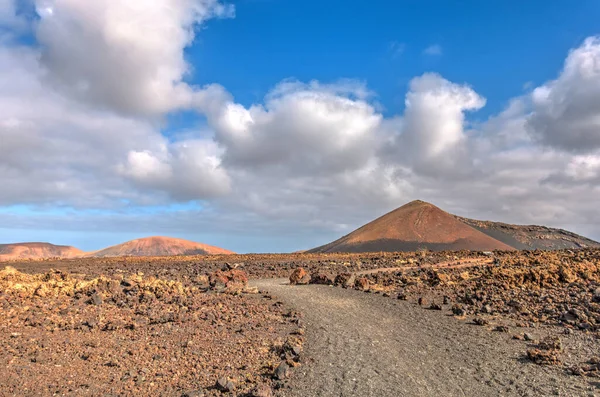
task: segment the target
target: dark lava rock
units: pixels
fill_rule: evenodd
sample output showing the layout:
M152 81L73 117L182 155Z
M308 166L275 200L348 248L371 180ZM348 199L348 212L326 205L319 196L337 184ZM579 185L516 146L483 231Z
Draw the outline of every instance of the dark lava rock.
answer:
M95 293L94 292L91 296L91 303L95 305L101 305L103 302L102 298L99 294Z
M289 370L289 368L288 364L284 361L282 361L275 370L273 376L275 379L280 380L287 378Z
M340 273L336 276L334 281L334 285L341 286L345 288L350 288L354 285L355 279L355 275L351 273L343 272L345 273Z
M320 272L314 272L316 273L311 274L310 280L310 284L331 285L333 284L333 281L328 274Z
M215 387L216 389L222 392L232 392L235 388L235 384L230 380L224 377L222 377L217 380Z
M466 314L465 310L464 309L461 305L457 304L454 304L451 309L453 314L456 316L462 316Z

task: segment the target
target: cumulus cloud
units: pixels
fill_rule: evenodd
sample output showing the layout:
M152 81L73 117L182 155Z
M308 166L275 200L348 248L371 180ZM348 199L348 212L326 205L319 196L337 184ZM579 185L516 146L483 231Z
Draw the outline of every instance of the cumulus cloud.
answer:
M600 37L590 37L579 47L570 52L565 62L563 70L556 80L551 81L535 89L531 95L533 107L527 126L533 137L543 144L554 148L576 152L588 152L600 149Z
M348 84L323 86L317 83L309 85L288 82L276 87L266 98L264 105L254 105L248 108L234 103L227 103L218 113L209 119L214 127L216 140L225 147L224 162L232 167L255 168L280 167L290 174L298 175L333 174L365 166L377 149L378 140L377 136L382 117L364 98L366 90L360 85Z
M485 105L485 99L480 96L468 86L452 83L436 74L429 73L413 79L410 84L410 90L406 96L404 117L401 133L397 140L394 155L398 156L400 161L405 161L414 166L417 170L426 174L436 174L449 171L456 172L460 162L466 159L465 112L479 109Z
M103 0L88 1L70 0L37 0L36 5L40 20L37 26L37 38L42 47L42 63L50 72L49 78L59 87L82 100L127 114L160 115L179 108L190 107L196 90L183 81L190 68L184 57L184 48L192 43L196 26L209 18L232 16L234 7L225 5L216 0L160 0L156 1L134 0L123 1Z
M223 195L229 192L231 185L229 175L221 166L221 151L213 141L205 140L186 140L170 145L163 145L158 153L147 151L129 151L127 158L127 162L119 167L120 172L139 186L150 190L166 192L176 201L189 201L210 198Z
M1 179L0 204L64 204L103 207L113 200L136 193L128 192L121 178L116 178L112 169L127 152L127 147L137 147L143 141L145 147L153 148L160 140L152 125L143 121L125 118L104 112L84 108L78 103L55 93L43 84L44 71L39 65L37 52L29 48L0 48L0 143L0 171Z

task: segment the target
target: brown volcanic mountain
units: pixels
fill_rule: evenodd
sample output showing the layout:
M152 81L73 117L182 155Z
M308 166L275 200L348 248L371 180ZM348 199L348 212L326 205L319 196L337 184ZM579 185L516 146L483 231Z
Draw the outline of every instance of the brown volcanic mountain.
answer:
M234 252L217 247L181 239L155 236L133 240L88 254L88 256L99 257L132 256L162 256L185 255L225 254L231 254Z
M24 259L40 259L55 258L59 257L64 258L71 258L80 256L84 254L84 252L76 248L69 246L55 245L48 243L31 242L27 243L0 244L0 261Z
M600 247L600 243L561 229L554 229L542 226L523 226L485 221L480 221L459 217L448 213L431 204L418 200L407 204L367 224L353 232L329 244L314 249L307 252L367 252L390 251L413 251L426 248L434 251L447 250L481 250L548 249Z
M308 252L355 252L398 251L413 251L425 248L436 251L443 250L459 250L463 249L478 250L510 250L514 248L481 232L457 219L452 215L431 204L418 200L409 203L363 226L355 231L327 245L313 249Z

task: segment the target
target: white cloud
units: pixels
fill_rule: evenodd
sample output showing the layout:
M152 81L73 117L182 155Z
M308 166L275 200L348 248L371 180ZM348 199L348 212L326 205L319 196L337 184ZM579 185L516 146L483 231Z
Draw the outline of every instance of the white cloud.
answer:
M139 186L154 191L165 192L177 201L186 201L210 198L227 194L231 188L231 182L226 170L221 167L221 151L213 141L207 140L187 140L170 145L164 145L158 153L153 153L149 151L137 151L133 150L128 153L127 162L119 167L120 172Z
M451 172L455 173L463 160L468 160L465 156L466 145L465 124L465 112L479 109L485 105L485 100L469 87L452 83L435 74L425 74L412 80L410 86L410 90L406 96L404 117L401 133L398 138L392 155L398 157L397 161L413 166L417 171L427 174L435 174Z
M317 83L306 85L298 83L286 82L273 90L266 98L264 105L257 104L246 109L239 104L227 103L217 114L209 115L209 121L214 127L217 141L225 148L224 161L228 166L258 169L268 167L280 168L290 175L307 175L324 174L329 175L364 167L373 156L378 146L378 130L383 117L364 99L367 94L363 86L355 83L345 82L339 85L321 85Z
M36 4L40 20L37 26L37 38L42 46L42 63L50 72L49 78L69 94L98 106L127 114L160 115L173 110L191 105L196 91L182 80L191 69L184 57L184 48L192 43L196 26L209 18L232 16L233 7L224 5L217 0L158 0L149 2L144 0L115 1L109 0L82 1L78 0L37 0Z
M590 37L579 47L570 52L565 62L563 70L557 79L549 82L535 89L531 95L533 110L528 122L527 126L533 137L543 144L554 148L576 152L590 152L600 149L600 37Z
M443 51L441 45L437 44L433 44L423 49L423 54L430 56L441 56Z

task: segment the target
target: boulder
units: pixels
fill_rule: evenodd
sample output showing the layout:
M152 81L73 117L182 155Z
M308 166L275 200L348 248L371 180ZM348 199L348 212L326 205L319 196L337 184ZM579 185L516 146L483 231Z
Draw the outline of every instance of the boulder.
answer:
M333 285L333 281L329 275L325 273L321 272L316 272L311 274L310 280L310 284Z
M307 271L303 268L299 268L295 269L289 277L290 285L305 285L309 283L311 278Z
M360 290L365 291L369 290L370 286L370 284L369 280L363 277L362 278L358 278L355 282L355 287Z
M241 270L234 269L226 271L219 270L210 275L209 282L211 289L218 291L230 293L239 293L247 287L248 277L246 273Z
M350 288L354 286L355 279L355 275L352 273L342 272L344 273L340 273L335 277L334 284L334 285L339 286L341 286L345 288Z

